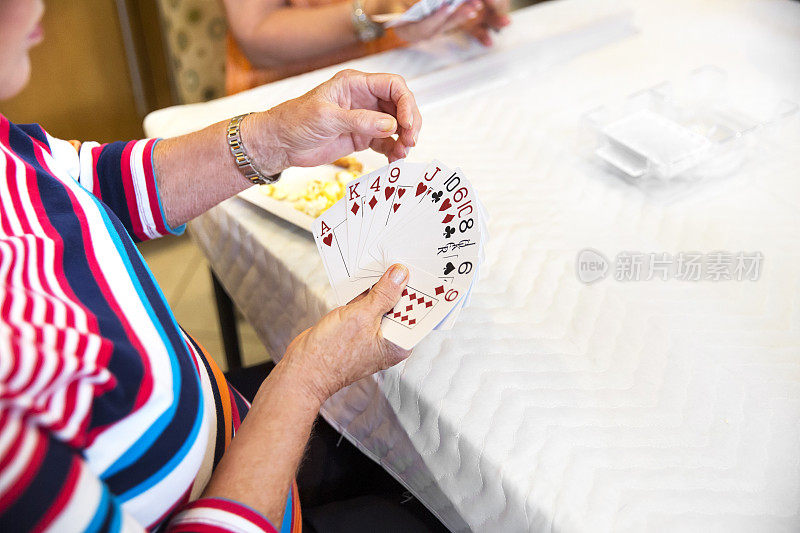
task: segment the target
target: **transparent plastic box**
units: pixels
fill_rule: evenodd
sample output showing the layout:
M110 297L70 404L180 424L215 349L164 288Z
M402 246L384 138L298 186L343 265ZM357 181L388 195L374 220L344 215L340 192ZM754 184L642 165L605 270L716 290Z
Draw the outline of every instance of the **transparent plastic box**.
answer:
M685 79L675 83L666 82L632 94L620 102L595 108L583 115L584 122L596 139L594 157L627 181L650 192L686 190L694 185L734 175L746 161L771 150L788 148L786 140L788 131L796 139L798 103L783 99L774 99L763 93L750 94L732 91L725 72L717 67L707 66L693 71Z

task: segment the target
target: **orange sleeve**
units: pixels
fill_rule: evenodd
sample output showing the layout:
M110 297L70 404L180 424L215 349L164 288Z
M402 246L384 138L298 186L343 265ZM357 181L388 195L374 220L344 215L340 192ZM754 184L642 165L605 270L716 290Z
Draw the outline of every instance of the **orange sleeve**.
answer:
M361 57L407 45L404 41L397 37L393 29L389 29L382 37L373 41L348 46L331 54L327 54L305 62L299 62L275 68L263 69L254 67L241 50L232 34L228 31L227 40L226 63L226 94L231 95L258 86L285 78Z

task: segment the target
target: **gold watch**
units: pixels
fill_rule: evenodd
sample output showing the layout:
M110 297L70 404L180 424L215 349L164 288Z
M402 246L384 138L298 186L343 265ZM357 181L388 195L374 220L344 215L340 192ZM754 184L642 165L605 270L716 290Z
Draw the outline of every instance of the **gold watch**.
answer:
M243 119L251 113L246 113L232 118L228 124L226 136L230 150L234 158L238 168L251 183L261 185L275 183L281 176L280 172L273 175L265 175L255 166L246 151L240 133L240 126Z

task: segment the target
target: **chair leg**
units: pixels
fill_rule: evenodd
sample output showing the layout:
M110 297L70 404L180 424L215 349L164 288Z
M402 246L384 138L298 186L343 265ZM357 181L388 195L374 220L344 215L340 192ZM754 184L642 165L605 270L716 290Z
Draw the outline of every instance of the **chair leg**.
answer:
M210 270L214 291L217 308L220 327L228 370L241 368L242 364L236 316L233 301L225 290L212 270Z

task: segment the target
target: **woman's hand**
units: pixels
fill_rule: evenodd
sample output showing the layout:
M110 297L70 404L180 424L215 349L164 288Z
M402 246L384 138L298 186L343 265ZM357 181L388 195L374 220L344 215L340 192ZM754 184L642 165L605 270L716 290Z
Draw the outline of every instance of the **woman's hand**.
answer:
M313 327L306 330L293 340L281 362L287 370L293 369L295 375L302 376L306 392L321 403L337 391L354 382L377 371L391 367L405 359L411 353L383 338L380 329L381 319L399 300L408 278L408 271L403 265L393 265L372 288L349 303L330 312Z
M485 46L490 46L494 43L489 32L493 31L497 31L510 24L511 20L508 14L510 6L509 0L471 0L479 2L475 8L478 12L479 16L473 19L463 28L470 34Z
M396 26L394 29L397 36L404 41L411 43L430 38L436 35L470 27L474 23L479 20L480 11L482 4L480 0L468 0L451 12L449 6L445 5L429 16L419 21Z
M347 305L336 309L321 319L318 324L302 333L290 344L284 357L275 367L261 386L247 415L215 470L202 496L225 498L250 506L263 514L274 524L281 524L288 491L305 447L311 427L323 402L341 388L361 378L394 365L406 358L410 353L383 339L380 330L381 317L398 302L408 277L408 269L394 264L372 288Z
M491 30L497 31L511 23L508 14L511 0L468 0L451 12L448 6L442 6L439 10L422 20L401 25L394 28L397 36L407 42L411 43L427 39L439 34L457 30L463 30L470 34L486 46L490 46L492 42L490 35ZM364 7L368 15L372 16L382 14L403 13L419 0L365 0Z
M412 43L427 39L439 34L459 29L470 27L473 21L478 21L482 4L481 0L469 0L453 11L446 5L422 20L399 25L394 28L395 34L405 42ZM419 0L366 0L363 7L369 16L399 13L403 13Z
M349 70L338 73L331 79L302 96L281 104L265 112L250 115L241 122L241 137L255 166L267 174L275 174L291 166L314 166L331 162L343 156L369 147L388 156L390 162L405 157L410 147L415 145L422 121L416 102L401 76L387 74L370 74ZM190 134L163 140L154 149L155 173L168 224L177 227L251 185L238 168L229 148L227 137L227 120Z
M415 145L421 127L422 119L414 98L402 77L390 74L374 74L346 69L304 95L281 104L264 113L252 115L244 121L242 134L245 145L254 147L256 165L271 174L292 166L308 167L328 163L353 152L370 148L387 156L390 162L406 157L410 147Z

